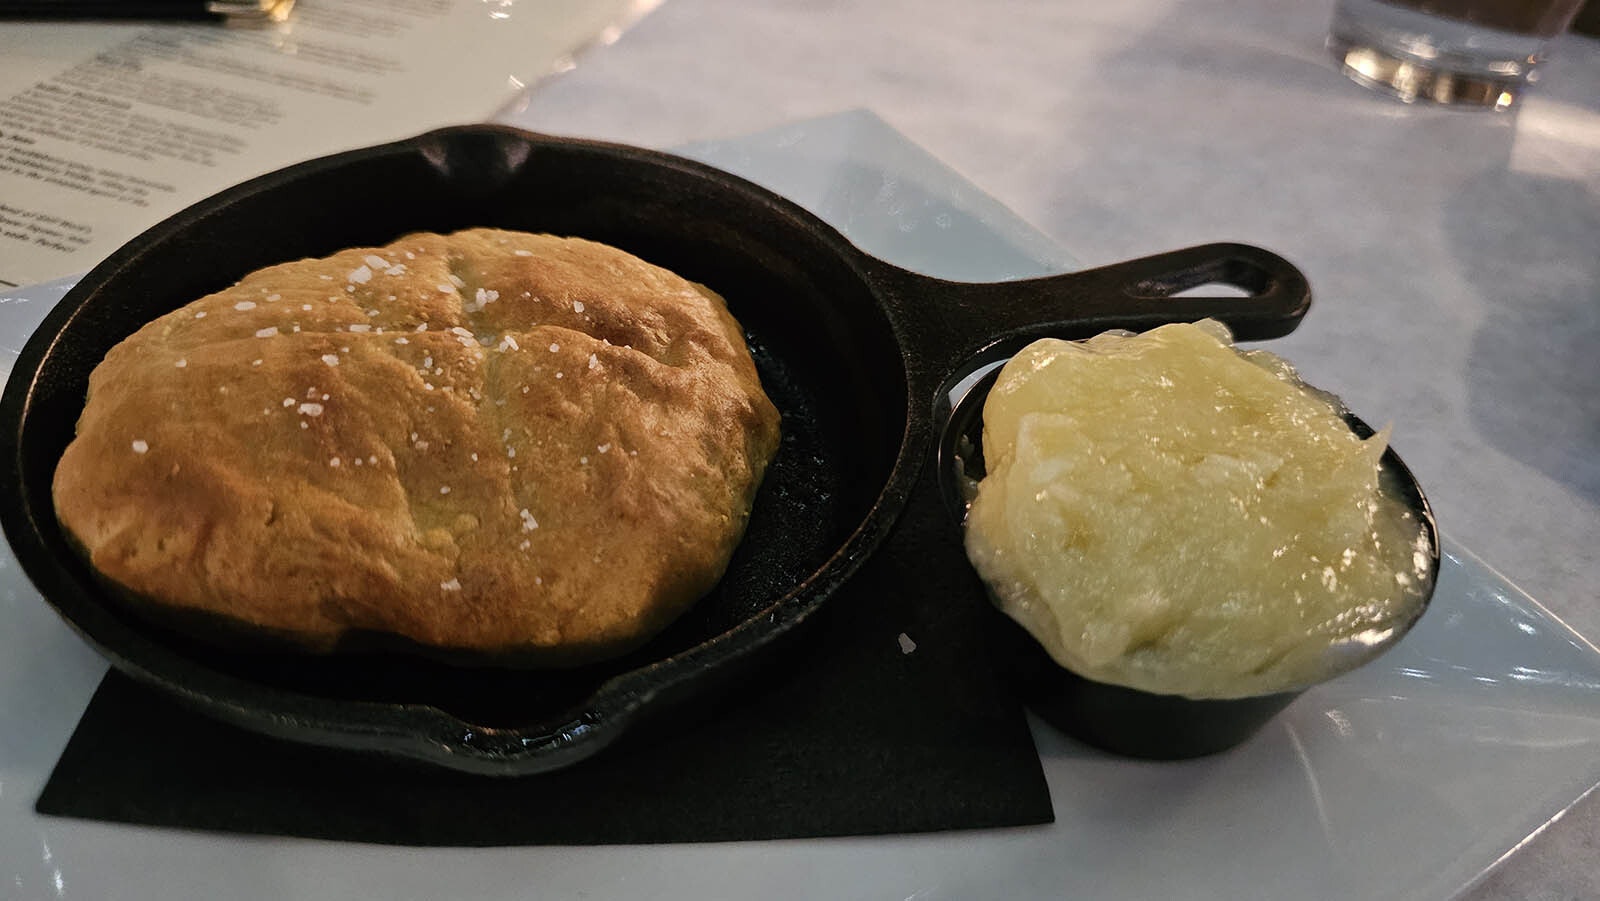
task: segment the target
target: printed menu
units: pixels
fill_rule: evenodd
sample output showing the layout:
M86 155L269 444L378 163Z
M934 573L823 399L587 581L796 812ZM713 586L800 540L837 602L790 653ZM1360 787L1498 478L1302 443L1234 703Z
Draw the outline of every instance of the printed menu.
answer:
M143 229L221 188L306 158L408 136L439 126L487 120L534 81L570 64L571 55L589 44L613 40L622 28L660 0L300 0L286 22L247 26L201 23L0 22L0 287L27 284L85 271Z

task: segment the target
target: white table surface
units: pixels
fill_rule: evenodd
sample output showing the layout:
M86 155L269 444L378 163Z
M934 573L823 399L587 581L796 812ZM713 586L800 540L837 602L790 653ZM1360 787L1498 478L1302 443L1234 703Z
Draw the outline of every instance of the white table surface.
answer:
M1557 41L1543 81L1516 114L1500 115L1406 106L1360 89L1340 75L1321 47L1332 2L1129 0L1120 3L921 0L789 4L780 0L671 0L610 45L583 56L576 70L538 87L502 120L538 130L663 147L739 133L847 108L868 107L1066 247L1086 266L1219 238L1260 244L1286 255L1309 275L1317 300L1301 330L1277 345L1312 381L1340 394L1370 422L1394 421L1397 446L1428 489L1441 525L1586 636L1600 637L1600 220L1600 41L1570 35ZM1511 857L1468 898L1600 898L1600 798L1593 795Z
M38 815L31 806L105 666L52 612L4 547L0 549L0 768L0 881L10 896L74 901L211 898L222 884L230 898L520 899L536 879L539 897L697 901L709 897L822 899L1115 898L1267 899L1380 897L1429 901L1454 896L1600 782L1600 652L1450 541L1430 611L1400 644L1376 662L1306 693L1257 735L1228 753L1192 761L1133 761L1089 750L1036 721L1033 728L1056 816L1049 826L807 841L609 847L389 848L119 825ZM871 113L857 109L719 141L692 143L679 150L767 185L818 213L862 247L892 262L951 279L1006 280L1076 268L1061 248ZM0 376L7 374L22 340L61 297L70 279L0 295Z
M541 85L501 118L523 127L663 147L739 134L849 108L869 108L1033 223L1086 266L1219 238L1246 241L1281 251L1309 274L1318 299L1303 329L1277 345L1315 382L1338 392L1370 422L1394 421L1397 445L1427 487L1447 535L1477 552L1590 639L1600 637L1600 593L1593 588L1600 534L1600 372L1600 210L1600 41L1565 37L1538 93L1514 116L1493 116L1402 106L1348 84L1320 50L1330 3L1133 0L1107 8L1077 2L972 4L938 0L785 4L767 0L673 0L561 78ZM229 839L230 854L249 847L259 867L208 867L217 898L248 884L280 896L322 896L339 886L386 887L394 897L446 896L464 858L397 854L391 849ZM1467 898L1600 898L1600 797L1591 797L1521 848ZM106 868L180 869L212 841L129 834L126 827L60 823L40 827L42 857L27 864L59 885L64 860ZM10 736L28 755L8 753L0 798L17 807L47 769L72 720L45 701L83 702L99 669L89 651L65 641L49 665L70 675L20 713L51 724L47 742ZM583 897L582 886L522 855L482 854L481 896L537 896L541 873ZM671 859L717 866L726 856L714 847L681 850ZM604 866L600 850L569 853L572 871ZM74 883L107 898L118 894L115 877ZM1028 255L1068 264L1044 243L1025 237ZM385 879L351 876L352 860L376 862Z

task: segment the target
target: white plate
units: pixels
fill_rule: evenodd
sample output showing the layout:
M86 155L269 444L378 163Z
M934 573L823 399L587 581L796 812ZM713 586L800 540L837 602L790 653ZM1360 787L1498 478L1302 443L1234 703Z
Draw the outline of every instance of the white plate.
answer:
M1132 762L1091 752L1034 723L1058 821L1047 827L859 839L597 848L417 849L204 834L39 817L31 807L105 667L42 602L6 549L0 549L0 897L86 899L493 898L1114 898L1447 897L1459 891L1600 782L1600 652L1470 554L1449 543L1432 609L1404 642L1372 666L1308 693L1247 745L1211 759L1179 763ZM848 113L724 142L695 145L685 152L783 191L838 226L870 252L942 277L976 279L1016 278L1071 268L1071 260L1024 223L868 113ZM17 348L67 286L56 282L0 297L0 375L8 374ZM1129 248L1130 256L1167 248Z

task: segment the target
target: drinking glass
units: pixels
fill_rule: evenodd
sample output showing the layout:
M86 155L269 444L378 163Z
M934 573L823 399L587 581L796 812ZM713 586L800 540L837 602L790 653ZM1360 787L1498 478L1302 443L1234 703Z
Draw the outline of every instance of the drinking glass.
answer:
M1326 46L1349 77L1366 86L1392 94L1405 102L1424 101L1499 110L1509 109L1537 77L1549 40L1565 30L1584 0L1337 0Z

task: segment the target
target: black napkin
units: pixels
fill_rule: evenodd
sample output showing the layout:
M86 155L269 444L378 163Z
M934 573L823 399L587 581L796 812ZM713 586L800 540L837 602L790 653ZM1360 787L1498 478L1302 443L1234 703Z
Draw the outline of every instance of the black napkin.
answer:
M368 754L331 750L273 739L212 720L114 672L103 680L36 805L43 814L176 827L413 845L606 844L770 839L913 832L1037 824L1053 821L1048 789L1020 707L993 675L984 641L982 594L933 490L925 479L892 538L819 614L814 629L788 659L714 714L672 731L625 739L590 760L556 773L510 779L467 775Z

